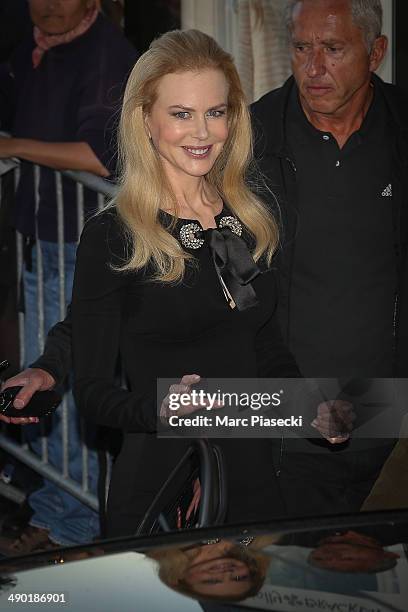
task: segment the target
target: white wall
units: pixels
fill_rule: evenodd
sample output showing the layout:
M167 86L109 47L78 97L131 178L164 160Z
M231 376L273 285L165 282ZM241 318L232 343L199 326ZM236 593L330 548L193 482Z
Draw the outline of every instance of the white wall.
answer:
M378 73L385 81L389 82L393 82L393 74L392 55L393 47L392 26L393 20L392 7L393 3L392 0L381 0L383 6L384 18L383 33L387 35L389 40L389 48L385 59L382 65L378 71Z
M236 38L237 28L236 18L237 14L236 7L238 0L182 0L182 28L197 28L202 30L211 35L227 50L233 53L236 49L237 42ZM383 5L384 17L383 33L387 35L389 40L389 49L386 58L379 70L378 74L385 80L392 83L393 77L392 54L393 43L392 36L393 10L393 0L381 0Z

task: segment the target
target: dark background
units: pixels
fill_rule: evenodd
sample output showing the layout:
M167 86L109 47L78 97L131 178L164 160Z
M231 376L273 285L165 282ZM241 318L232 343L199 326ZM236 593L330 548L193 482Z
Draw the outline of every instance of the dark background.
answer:
M154 38L168 30L180 28L180 0L132 0L126 2L124 15L125 27L125 34L141 54L144 52ZM0 62L5 60L31 27L27 2L26 0L0 0ZM108 17L115 21L117 5L110 0L103 0L103 6Z
M394 16L394 40L395 44L394 48L395 70L395 82L402 87L408 92L408 0L394 0L395 9Z

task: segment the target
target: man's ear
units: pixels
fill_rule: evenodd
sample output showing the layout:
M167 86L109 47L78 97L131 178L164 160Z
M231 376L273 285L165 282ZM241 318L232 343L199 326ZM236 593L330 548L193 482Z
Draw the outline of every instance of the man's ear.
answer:
M370 71L375 72L378 68L382 62L386 53L388 46L388 39L384 34L375 39L370 55Z

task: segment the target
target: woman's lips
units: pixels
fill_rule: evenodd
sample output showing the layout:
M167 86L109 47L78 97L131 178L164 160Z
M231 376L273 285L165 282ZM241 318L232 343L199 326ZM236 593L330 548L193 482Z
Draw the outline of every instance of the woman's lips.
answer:
M205 145L207 146L197 147L192 147L184 146L182 147L186 153L188 155L196 159L202 159L206 158L210 154L212 147L212 145Z

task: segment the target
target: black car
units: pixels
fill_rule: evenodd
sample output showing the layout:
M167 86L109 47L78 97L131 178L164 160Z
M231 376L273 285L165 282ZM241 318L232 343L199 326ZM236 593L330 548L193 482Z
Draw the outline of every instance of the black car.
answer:
M249 609L282 612L326 611L331 612L407 612L408 605L408 511L398 511L298 520L181 531L169 534L101 541L87 546L56 549L51 552L0 560L0 610L59 610L111 612L118 609L122 612L186 612L190 611L225 612Z

